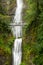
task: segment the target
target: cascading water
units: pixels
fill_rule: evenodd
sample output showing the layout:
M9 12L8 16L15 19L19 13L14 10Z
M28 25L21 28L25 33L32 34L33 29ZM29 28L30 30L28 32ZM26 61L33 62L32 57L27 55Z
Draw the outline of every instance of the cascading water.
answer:
M22 42L22 38L20 38L22 35L22 26L15 26L12 28L13 34L16 38L14 42L13 55L13 65L20 65L21 62L22 52L21 46ZM19 25L17 24L22 24L22 14L23 2L22 0L16 0L17 4L17 6L14 18L13 23L14 24Z

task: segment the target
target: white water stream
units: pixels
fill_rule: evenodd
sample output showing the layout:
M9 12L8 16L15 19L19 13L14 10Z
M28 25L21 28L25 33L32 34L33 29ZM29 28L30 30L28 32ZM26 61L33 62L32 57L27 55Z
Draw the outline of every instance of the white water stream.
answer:
M16 38L14 42L13 55L13 65L20 65L21 63L22 51L21 44L22 46L22 37L21 39L22 35L22 26L16 26L12 27L13 34ZM19 25L17 24L22 24L22 14L23 2L22 0L16 0L17 5L14 18L13 23L14 24Z

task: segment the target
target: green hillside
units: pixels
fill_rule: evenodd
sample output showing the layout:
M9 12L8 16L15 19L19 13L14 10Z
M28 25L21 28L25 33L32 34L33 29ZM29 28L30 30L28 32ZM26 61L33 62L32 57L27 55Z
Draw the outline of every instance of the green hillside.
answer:
M22 52L22 61L21 65L43 65L43 0L24 0L24 4L23 13L22 11L23 15L23 18L22 16L23 22L27 23L27 25L23 27L23 37L22 50L23 54ZM11 28L9 26L10 22L12 22L14 11L15 13L16 1L14 0L0 0L0 65L12 65L12 51L14 39L15 39L11 31ZM9 2L9 4L6 3Z

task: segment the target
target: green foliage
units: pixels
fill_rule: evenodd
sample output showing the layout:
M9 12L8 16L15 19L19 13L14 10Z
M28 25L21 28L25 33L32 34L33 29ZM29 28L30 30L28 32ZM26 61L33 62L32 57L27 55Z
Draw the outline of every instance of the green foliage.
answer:
M26 65L23 61L20 65Z
M6 19L4 16L4 19L2 15L2 18L0 15L0 33L5 33L6 30L6 33L10 33L11 32L9 27L10 21L9 17L8 19L6 15Z
M31 22L32 21L33 21L36 16L37 7L36 9L37 6L36 1L30 0L26 0L27 5L26 3L26 5L27 9L24 9L24 16L25 14L24 18L23 16L24 22L28 23L28 26Z
M38 55L40 56L37 55L34 59L34 61L35 65L43 65L43 55Z
M14 39L13 35L12 35L10 26L9 25L12 19L12 18L13 17L8 15L8 10L10 9L7 9L11 6L7 7L9 6L6 4L8 2L3 3L2 4L2 0L0 0L0 64L3 65L11 65L11 59L12 55L11 57L12 53L12 50ZM4 2L6 0L3 1ZM7 14L7 15L6 16L6 14Z
M24 26L23 31L23 43L22 47L23 51L23 55L21 56L23 56L22 61L24 61L20 64L23 65L34 65L32 64L39 65L43 65L43 0L24 0L26 7L23 11L23 21L27 23L27 26ZM0 3L0 47L1 51L0 49L0 55L3 55L4 54L6 58L8 58L3 65L10 65L10 64L9 60L12 58L9 59L9 55L11 57L10 54L11 56L12 51L11 51L13 46L14 38L12 35L11 30L9 26L9 25L11 21L12 17L11 17L7 15L2 15L5 14L9 14L9 9L12 10L14 6L13 7L15 0L9 0L10 2L9 8L5 3L5 8L2 3L1 5ZM25 27L25 31L24 29ZM1 3L1 0L0 1Z
M26 0L28 4L27 4L30 8L25 11L25 14L24 19L27 24L28 21L28 24L25 30L25 35L24 33L25 38L22 39L24 39L23 42L24 40L23 45L23 60L26 64L27 65L32 65L32 64L39 65L43 65L43 0ZM28 52L29 52L29 53L28 54ZM30 63L30 64L29 64L29 63Z

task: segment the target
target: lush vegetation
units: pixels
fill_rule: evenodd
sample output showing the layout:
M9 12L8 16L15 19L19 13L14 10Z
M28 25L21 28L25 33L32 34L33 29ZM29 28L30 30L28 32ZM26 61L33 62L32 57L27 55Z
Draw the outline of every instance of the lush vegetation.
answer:
M12 16L8 15L8 10L7 10L6 2L4 3L2 2L0 3L0 65L11 65L12 62L12 47L13 47L13 41L14 41L14 38L12 34L11 29L9 25L12 20ZM5 5L3 6L3 5ZM11 5L10 5L11 6ZM4 6L5 6L5 7Z
M21 65L43 65L43 0L24 0L25 8L23 10L23 21L27 23L27 26L24 26L23 29L23 41L22 48L23 52L22 57L23 55L22 60L22 61ZM10 2L9 7L7 4L6 6L7 0L5 4L2 3L3 0L0 0L1 4L0 5L0 65L11 65L12 57L12 50L14 38L12 34L11 30L9 26L9 24L12 20L12 17L14 16L9 16L12 14L14 14L10 12L14 10L13 9L15 5L14 2L15 4L15 0L9 0Z
M23 62L26 63L22 65L43 65L43 0L26 0L27 6L28 7L30 8L24 10L24 15L25 13L24 20L24 21L28 23L29 24L25 27L24 34L25 32L23 39Z

